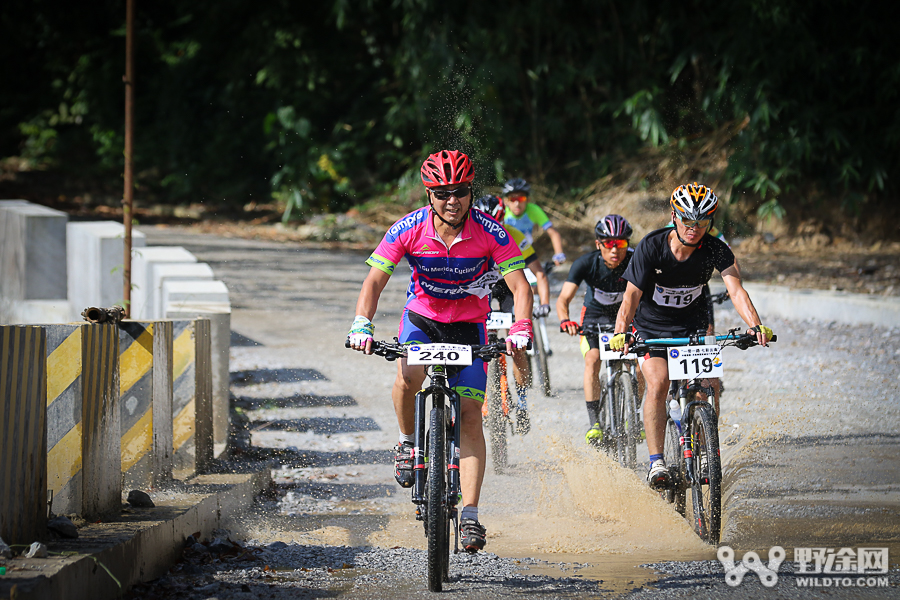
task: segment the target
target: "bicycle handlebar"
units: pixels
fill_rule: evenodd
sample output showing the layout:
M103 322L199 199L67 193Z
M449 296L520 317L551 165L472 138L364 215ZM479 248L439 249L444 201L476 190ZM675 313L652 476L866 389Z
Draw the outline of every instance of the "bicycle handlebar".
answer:
M744 351L753 346L759 345L755 334L748 334L736 335L737 329L732 329L725 335L710 336L698 334L687 338L659 338L639 341L630 347L630 351L639 354L645 354L651 350L657 350L675 346L700 345L711 345L722 341L721 347L733 346ZM769 342L777 342L777 335L773 335ZM606 349L611 350L607 344Z
M407 346L400 343L395 337L395 342L379 341L373 341L372 348L372 354L378 355L383 357L389 361L393 361L399 358L405 358L407 355ZM508 354L506 351L505 339L500 339L497 343L482 345L469 345L472 349L472 354L473 358L479 358L488 360L499 357L502 354ZM351 348L350 341L346 339L345 344L345 348Z
M610 324L599 324L595 323L590 325L585 329L582 325L578 325L576 334L581 335L590 335L602 333L612 333L614 330L614 326ZM560 333L567 333L567 330L560 325Z

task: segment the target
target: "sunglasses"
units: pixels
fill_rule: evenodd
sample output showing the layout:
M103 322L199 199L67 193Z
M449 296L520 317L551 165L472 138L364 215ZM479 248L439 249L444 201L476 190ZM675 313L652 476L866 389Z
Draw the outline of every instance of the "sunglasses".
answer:
M432 193L436 199L444 201L445 200L449 200L453 196L459 199L462 199L466 197L471 193L471 189L467 185L453 190L432 190Z
M622 239L605 239L603 240L599 240L601 245L606 248L611 249L616 248L623 249L627 248L629 244L628 240Z
M686 219L679 216L679 219L683 225L687 228L707 228L711 224L712 220L710 219L704 219L696 220Z
M526 196L511 196L506 200L509 202L527 202L528 197Z

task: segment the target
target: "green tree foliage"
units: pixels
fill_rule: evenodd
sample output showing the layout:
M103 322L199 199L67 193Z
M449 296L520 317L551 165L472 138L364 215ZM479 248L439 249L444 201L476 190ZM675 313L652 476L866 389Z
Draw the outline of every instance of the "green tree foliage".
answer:
M468 150L477 161L479 182L490 186L506 175L527 175L575 188L608 173L615 161L646 146L695 143L724 124L749 120L733 140L729 168L731 181L767 202L766 215L780 215L782 201L810 182L845 198L850 208L866 197L887 198L896 193L900 142L900 47L894 42L888 4L869 1L756 0L665 2L646 0L535 0L451 3L434 0L327 0L323 2L216 0L137 2L136 162L140 181L170 200L207 198L241 203L274 195L294 211L342 209L414 176L423 155L443 146ZM0 90L0 156L18 154L86 172L117 176L121 169L124 53L124 1L102 0L89 6L46 0L14 0L0 6L4 84Z

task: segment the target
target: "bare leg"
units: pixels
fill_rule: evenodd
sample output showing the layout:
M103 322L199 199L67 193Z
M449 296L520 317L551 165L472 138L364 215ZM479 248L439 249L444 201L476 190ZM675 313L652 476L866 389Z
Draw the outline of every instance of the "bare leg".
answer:
M584 376L584 391L585 401L588 403L599 400L601 393L601 388L599 380L599 373L601 366L600 353L599 349L590 349L584 356L585 363Z
M392 399L400 431L407 435L415 434L415 393L420 390L425 377L425 371L423 366L408 366L406 358L401 358L398 362L398 372L392 390Z
M668 372L666 360L662 358L649 358L644 361L641 367L647 386L647 393L644 403L644 419L646 438L648 449L650 455L663 453L665 429L667 418L666 396L668 392Z
M460 470L460 482L463 499L463 506L478 506L485 471L486 449L482 425L481 403L470 398L462 397L461 402L461 411Z

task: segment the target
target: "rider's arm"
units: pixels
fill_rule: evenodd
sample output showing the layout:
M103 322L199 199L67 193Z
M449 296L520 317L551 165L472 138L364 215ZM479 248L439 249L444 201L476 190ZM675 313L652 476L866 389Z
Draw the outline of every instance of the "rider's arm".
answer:
M570 321L569 314L569 305L577 293L578 289L578 285L569 281L564 282L564 283L556 304L557 313L561 323ZM577 327L571 324L566 327L567 334L572 335L577 335Z
M629 332L638 304L642 296L642 290L629 281L623 296L622 302L617 314L615 329L617 333Z
M530 285L525 277L524 273L520 268L504 275L504 279L513 295L514 301L514 314L516 320L526 320L531 319L533 306L533 294Z
M378 267L372 267L363 284L358 299L356 309L356 315L363 317L371 321L375 314L379 298L391 275ZM353 340L351 335L351 343L353 348L357 350L364 350L366 354L371 354L372 350L372 340L370 337L365 344L365 348L362 348L362 344L357 345Z
M733 304L738 313L750 328L761 325L761 320L746 291L743 287L740 272L736 260L733 265L724 270L721 274ZM765 334L760 330L757 334L757 342L761 345L766 346L767 342Z
M555 227L551 226L545 230L549 237L554 250L554 256L560 255L564 255L562 243L562 239L560 234ZM559 261L554 260L555 264L560 264L565 261Z
M374 317L376 311L379 298L391 275L376 267L372 267L369 273L363 283L358 299L356 310L356 315L363 316L370 320Z

